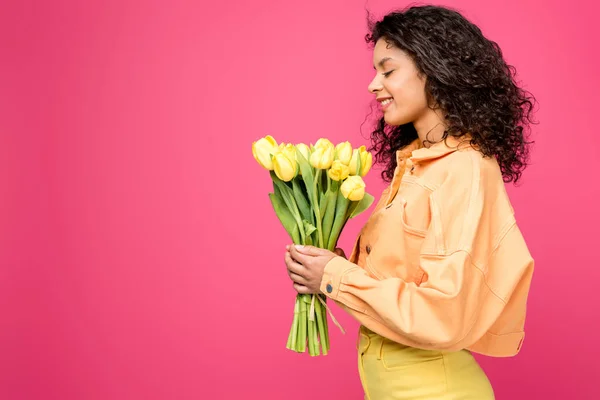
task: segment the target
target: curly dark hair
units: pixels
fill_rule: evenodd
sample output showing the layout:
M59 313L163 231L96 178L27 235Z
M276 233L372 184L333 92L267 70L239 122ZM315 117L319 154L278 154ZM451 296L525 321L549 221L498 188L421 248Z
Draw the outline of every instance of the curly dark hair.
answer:
M373 46L381 38L410 54L419 72L426 76L427 101L444 111L448 125L442 137L452 136L459 137L468 133L472 135L471 143L477 146L485 157L496 156L505 182L517 182L528 163L530 143L526 130L535 122L531 117L536 98L515 83L516 69L505 62L498 44L484 37L480 29L455 10L437 6L413 6L387 14L379 21L373 21L367 10L367 21L369 33L365 35L365 41ZM375 162L385 167L381 174L384 181L391 182L396 166L395 152L419 137L412 123L398 126L387 125L382 116L377 122L371 136L370 151L375 150Z

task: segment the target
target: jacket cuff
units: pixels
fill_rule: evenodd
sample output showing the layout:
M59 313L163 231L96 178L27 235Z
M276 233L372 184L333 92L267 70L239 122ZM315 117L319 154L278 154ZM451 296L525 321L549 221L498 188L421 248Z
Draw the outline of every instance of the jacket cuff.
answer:
M340 256L336 256L329 261L326 265L320 286L320 290L328 297L334 300L338 299L341 283L343 285L342 278L351 271L360 268L359 266L351 262Z

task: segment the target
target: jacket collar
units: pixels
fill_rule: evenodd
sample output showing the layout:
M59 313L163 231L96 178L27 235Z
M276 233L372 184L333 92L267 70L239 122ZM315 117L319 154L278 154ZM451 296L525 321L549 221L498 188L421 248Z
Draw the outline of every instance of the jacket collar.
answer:
M413 162L419 162L439 158L461 149L472 147L470 143L471 136L467 134L460 137L449 136L444 140L442 140L433 144L429 147L423 147L422 144L412 151L410 158ZM418 138L416 141L420 141ZM414 145L412 144L408 146Z
M413 140L412 142L401 149L396 151L396 155L398 163L404 162L406 159L410 158L413 153L417 150L423 147L421 140L417 138L417 139Z

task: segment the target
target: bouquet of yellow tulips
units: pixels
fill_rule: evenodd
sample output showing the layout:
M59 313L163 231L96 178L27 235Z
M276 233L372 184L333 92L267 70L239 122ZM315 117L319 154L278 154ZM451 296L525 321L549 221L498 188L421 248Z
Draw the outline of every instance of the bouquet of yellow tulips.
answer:
M315 145L277 143L273 137L267 136L251 144L254 157L260 165L269 171L273 182L274 192L269 194L271 202L277 216L292 240L294 244L311 245L333 251L336 247L339 236L348 219L358 215L370 207L374 198L366 192L363 178L372 167L372 156L364 146L354 150L349 142L343 142L335 146L328 140L323 138L318 140ZM330 348L326 313L329 309L326 303L327 298L322 294L297 294L293 322L288 338L286 348L297 352L304 353L308 344L309 355L315 356L320 354L319 343L325 356ZM333 321L343 330L330 312Z

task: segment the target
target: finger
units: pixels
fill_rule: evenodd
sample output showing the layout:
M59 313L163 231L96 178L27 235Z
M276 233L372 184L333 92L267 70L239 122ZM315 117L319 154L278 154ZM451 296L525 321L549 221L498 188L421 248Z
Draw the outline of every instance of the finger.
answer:
M286 266L290 274L291 273L295 273L295 274L303 277L306 273L307 272L306 267L305 267L294 260L291 256L290 252L286 252L285 258Z
M293 260L297 261L296 262L305 266L307 266L312 256L303 254L298 251L295 246L290 246L289 252Z
M294 283L293 286L296 291L300 294L309 294L310 292L310 290L305 286Z
M291 280L297 284L304 286L308 283L307 279L295 273L291 272L289 272L289 277L290 275Z
M291 246L291 249L295 249L298 252L305 255L314 256L325 255L330 252L328 250L309 245L294 245L296 246Z

